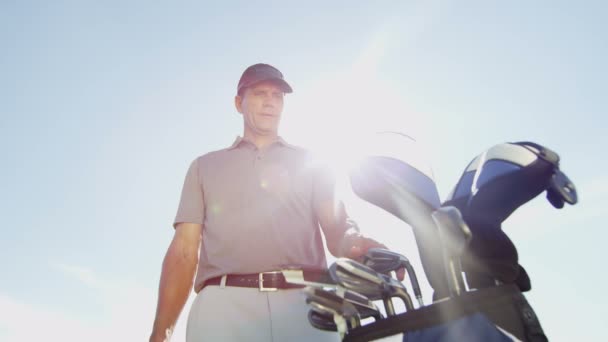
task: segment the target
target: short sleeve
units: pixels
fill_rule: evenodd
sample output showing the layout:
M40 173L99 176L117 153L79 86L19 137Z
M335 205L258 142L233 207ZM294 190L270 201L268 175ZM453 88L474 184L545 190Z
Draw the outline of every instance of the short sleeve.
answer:
M177 224L186 222L189 223L203 224L204 218L204 202L202 185L200 181L199 160L198 158L192 162L187 172L184 182L178 209L173 226L176 227Z

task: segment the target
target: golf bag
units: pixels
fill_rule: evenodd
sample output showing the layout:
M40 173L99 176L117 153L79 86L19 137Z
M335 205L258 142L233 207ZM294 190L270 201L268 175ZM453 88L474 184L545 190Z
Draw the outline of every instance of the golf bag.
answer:
M526 271L518 262L518 254L515 246L501 227L502 223L519 207L546 190L547 198L554 207L562 209L565 201L573 205L577 201L576 192L572 183L559 168L559 156L547 148L531 142L497 144L472 160L444 204L458 208L472 232L472 239L468 249L461 258L462 266L467 278L469 286L475 288L483 288L502 283L515 283L523 291L530 291L531 281Z
M480 154L468 165L456 186L443 205L458 208L472 239L459 257L470 291L454 294L446 264L446 247L440 243L441 239L433 214L442 206L429 168L420 162L420 158L399 152L397 146L405 146L404 151L411 151L412 138L395 133L382 133L376 146L391 146L386 151L369 154L351 175L351 187L359 197L391 213L412 227L418 247L423 268L433 290L435 303L353 329L345 336L344 341L365 341L403 333L405 341L547 341L537 317L521 292L531 289L530 277L518 262L517 250L500 225L518 208L545 190L550 203L557 208L562 208L565 202L575 205L577 197L574 185L559 169L559 158L556 153L538 144L527 142L499 144ZM454 274L462 275L459 268Z

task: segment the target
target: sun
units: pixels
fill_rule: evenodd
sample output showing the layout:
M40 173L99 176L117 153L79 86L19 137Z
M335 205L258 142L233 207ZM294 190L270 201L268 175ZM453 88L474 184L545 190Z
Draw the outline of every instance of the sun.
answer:
M401 103L395 93L386 82L382 82L372 71L350 70L351 71L326 75L302 88L299 94L291 99L287 97L281 130L289 140L310 150L336 170L345 170L355 162L364 148L366 139L375 132L386 131L400 131L404 129L403 123L407 121L404 114L405 105Z
M329 166L338 171L345 171L361 156L361 152L365 147L365 139L376 132L387 131L396 131L408 134L425 131L421 129L419 117L408 110L408 106L403 100L403 90L398 88L400 83L390 79L390 75L384 74L380 72L384 58L392 46L399 43L388 26L378 30L372 39L351 62L344 63L323 74L317 74L296 86L294 93L286 97L283 119L281 130L289 140L310 150L323 160L327 161Z

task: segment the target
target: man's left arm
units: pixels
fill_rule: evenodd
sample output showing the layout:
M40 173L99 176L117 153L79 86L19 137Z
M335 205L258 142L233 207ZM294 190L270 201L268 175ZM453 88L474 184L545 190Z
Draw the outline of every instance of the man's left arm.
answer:
M320 224L325 236L328 249L334 257L346 257L361 262L364 256L370 248L381 248L388 249L385 245L360 233L356 225L347 219L346 210L341 202L328 201L320 204L317 211ZM405 277L405 269L401 268L396 271L396 278L402 281Z
M324 234L328 250L336 257L345 257L360 261L370 248L388 248L383 244L361 234L356 224L348 218L344 205L341 200L337 197L335 189L335 176L326 170L320 170L317 176L315 184L315 209L319 223ZM397 276L400 280L404 280L405 270L401 269L397 271Z
M321 227L325 236L328 249L334 257L347 257L353 259L358 260L366 253L368 249L373 247L386 248L386 246L376 241L361 234L356 226L348 218L342 202L331 199L318 204L317 211L317 215Z
M319 166L315 171L313 195L313 202L316 215L326 239L327 246L332 255L339 257L348 257L354 259L358 259L364 255L369 248L375 247L386 248L383 244L364 236L359 232L357 227L349 220L343 202L337 197L336 190L336 179L334 174L326 167Z

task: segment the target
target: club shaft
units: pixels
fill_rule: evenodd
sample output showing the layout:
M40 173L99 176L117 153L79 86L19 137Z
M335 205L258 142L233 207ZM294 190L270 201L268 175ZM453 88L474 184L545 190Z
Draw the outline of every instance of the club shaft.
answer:
M395 311L392 301L390 297L386 298L383 298L383 301L387 315L389 316L393 316L396 314Z
M420 306L421 308L424 304L423 303L421 291L417 277L415 272L414 269L409 261L404 264L406 269L412 285L412 289L417 299Z
M452 296L460 296L464 289L464 283L462 278L462 274L459 262L453 258L449 260L448 265L448 278L450 281L450 289L452 293Z

